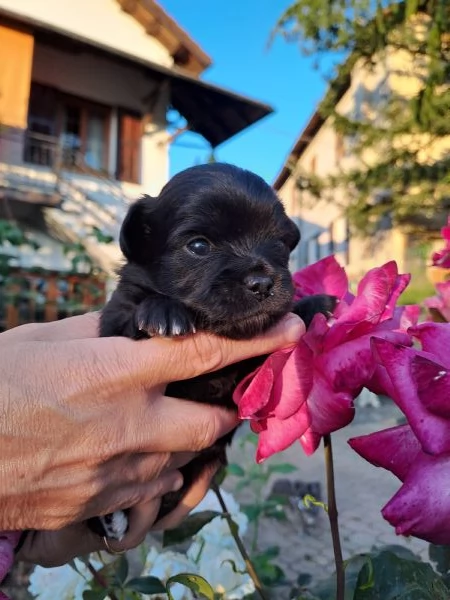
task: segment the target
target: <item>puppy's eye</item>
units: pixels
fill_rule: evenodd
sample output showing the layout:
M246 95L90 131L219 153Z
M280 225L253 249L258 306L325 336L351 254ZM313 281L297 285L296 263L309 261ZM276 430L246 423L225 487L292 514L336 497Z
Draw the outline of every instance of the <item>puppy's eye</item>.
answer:
M195 238L188 243L186 247L188 251L197 256L205 256L210 253L211 248L211 244L207 239L203 238Z

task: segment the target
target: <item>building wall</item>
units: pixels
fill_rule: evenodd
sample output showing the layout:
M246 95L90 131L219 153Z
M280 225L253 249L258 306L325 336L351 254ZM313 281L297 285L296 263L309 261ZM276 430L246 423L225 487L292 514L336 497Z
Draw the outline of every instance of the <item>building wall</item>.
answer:
M20 17L26 17L57 28L70 34L74 34L88 40L93 41L142 59L151 60L165 66L170 66L174 63L166 48L159 42L146 33L144 29L134 18L122 11L118 3L114 0L78 0L74 1L60 0L0 0L0 8Z
M116 170L118 146L117 142L118 108L138 112L147 123L143 131L141 146L141 163L140 186L132 186L132 196L137 197L143 192L156 195L169 178L169 167L168 135L166 131L166 112L169 100L167 88L158 90L156 82L139 67L127 66L117 62L113 58L97 56L88 52L73 53L38 41L32 47L32 63L28 75L28 89L22 94L24 103L28 104L29 86L31 81L56 88L60 91L104 104L112 108L111 113L108 155L108 166L110 175L114 176ZM23 121L8 139L3 139L0 145L0 162L21 165L23 158L23 130L26 126L26 113ZM18 105L18 89L16 85L15 90ZM8 89L13 89L9 84Z
M345 191L338 189L334 190L331 201L317 200L307 193L296 188L295 179L302 173L323 176L332 174L339 169L347 169L355 165L357 160L352 154L351 142L345 141L343 152L338 135L335 131L331 119L328 119L311 140L298 160L293 173L278 192L285 204L288 213L299 225L302 236L300 247L294 257L297 268L330 254L334 253L342 264L344 264L351 280L357 281L371 268L393 259L398 262L400 270L404 269L407 239L400 230L381 231L370 239L353 236L347 239L348 233L346 219L342 217L342 209L345 205ZM361 113L371 118L377 118L377 101L394 86L397 91L407 91L410 96L414 91L413 66L407 63L403 64L402 57L391 53L370 72L361 65L355 66L350 87L337 105L337 110L343 114L360 118ZM364 158L368 162L377 158L376 152L368 152ZM435 154L439 149L433 148L429 151Z

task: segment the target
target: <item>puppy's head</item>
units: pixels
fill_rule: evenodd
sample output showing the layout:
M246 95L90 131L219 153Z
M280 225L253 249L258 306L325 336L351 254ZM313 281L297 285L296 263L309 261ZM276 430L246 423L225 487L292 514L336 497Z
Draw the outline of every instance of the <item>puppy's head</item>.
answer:
M217 163L193 167L176 175L163 189L157 198L144 197L131 207L122 227L121 236L121 248L128 261L139 265L156 292L179 300L193 312L197 329L207 330L233 338L251 337L265 330L290 309L293 290L288 266L289 254L299 241L299 231L285 213L281 203L271 188L259 176L231 165Z

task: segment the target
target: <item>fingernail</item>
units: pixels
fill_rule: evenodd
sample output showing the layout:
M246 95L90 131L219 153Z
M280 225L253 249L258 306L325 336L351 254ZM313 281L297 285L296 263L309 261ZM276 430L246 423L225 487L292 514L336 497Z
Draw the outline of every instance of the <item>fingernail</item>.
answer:
M285 317L286 318L282 321L283 325L283 329L285 333L286 340L288 343L297 342L304 334L306 330L304 322L296 315L291 313Z
M180 490L183 485L184 481L183 477L181 473L182 472L178 472L176 477L171 487L171 491L175 491L173 492Z

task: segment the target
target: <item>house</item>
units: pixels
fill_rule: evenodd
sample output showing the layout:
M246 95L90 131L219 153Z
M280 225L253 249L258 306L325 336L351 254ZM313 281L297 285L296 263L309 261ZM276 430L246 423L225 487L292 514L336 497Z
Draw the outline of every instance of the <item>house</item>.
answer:
M315 176L326 177L358 165L358 159L352 152L352 139L344 137L336 131L331 117L325 118L318 109L312 116L297 139L274 182L273 186L285 204L288 214L297 222L302 234L302 240L292 257L292 268L295 270L333 253L345 267L351 281L356 282L370 269L393 259L397 261L400 272L410 272L421 276L412 278L414 282L420 279L423 292L431 290L429 283L424 283L423 275L431 251L404 228L392 226L388 219L370 239L351 235L349 224L345 215L346 199L345 189L335 188L331 202L313 196L305 183ZM405 52L392 49L370 69L361 61L355 62L350 74L338 89L334 90L336 112L360 120L362 114L372 120L379 118L377 108L392 92L408 99L416 95L419 82L413 58ZM450 150L450 139L442 138L439 143L423 144L424 150L435 159L445 156ZM383 200L383 195L389 190L373 190L372 201L376 203ZM363 157L369 162L374 157L367 154ZM436 227L436 237L439 237L439 227Z
M183 121L183 128L201 135L213 148L270 113L270 107L201 80L201 76L212 60L193 39L153 0L0 0L0 223L17 223L26 238L22 240L0 233L3 256L7 255L8 273L15 272L13 292L5 289L5 276L0 283L0 328L39 318L49 319L71 313L62 306L85 308L93 303L92 289L96 290L98 304L105 300L105 288L120 259L118 232L129 202L143 193L157 194L168 178L170 134L167 129L167 112L176 110ZM14 305L6 299L13 296L18 299Z

